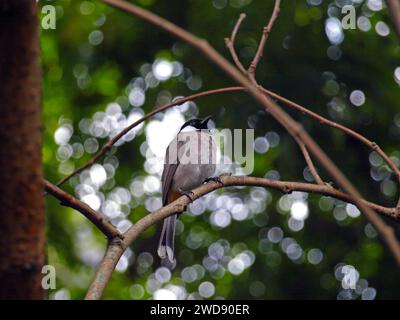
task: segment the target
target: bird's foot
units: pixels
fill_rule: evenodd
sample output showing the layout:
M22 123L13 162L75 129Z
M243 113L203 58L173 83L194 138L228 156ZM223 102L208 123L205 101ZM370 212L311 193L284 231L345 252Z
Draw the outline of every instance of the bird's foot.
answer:
M222 185L223 186L225 186L221 179L221 177L228 175L226 174L222 174L224 175L214 177L210 177L206 179L205 179L204 183L208 183L212 181L212 182L216 182Z
M192 191L188 191L182 190L180 187L178 190L180 194L185 196L189 198L188 199L192 202L194 201L194 193Z

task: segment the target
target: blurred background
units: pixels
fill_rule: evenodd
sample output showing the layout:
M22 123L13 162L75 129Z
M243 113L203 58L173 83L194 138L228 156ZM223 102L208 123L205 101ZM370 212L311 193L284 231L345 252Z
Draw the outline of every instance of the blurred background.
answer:
M368 299L385 299L400 298L400 275L391 255L378 238L374 229L353 205L327 197L296 192L288 195L262 188L247 187L219 190L196 201L179 219L176 240L177 262L172 271L161 265L156 253L159 226L148 229L123 255L104 294L104 299ZM189 46L141 20L95 1L52 0L39 3L56 6L57 22L55 30L41 30L43 75L44 131L43 157L46 178L54 183L88 160L111 137L144 114L179 97L206 90L235 85L228 77ZM400 44L391 26L387 10L382 0L298 0L283 2L280 16L273 29L257 71L260 84L328 118L355 129L377 143L399 166L400 116ZM245 93L227 93L202 98L158 114L126 135L106 157L65 184L63 188L100 212L123 232L147 213L161 207L161 188L160 179L165 148L182 123L191 117L212 114L216 128L255 128L255 167L252 175L276 179L311 182L312 178L298 147L278 123ZM240 13L247 13L236 41L236 48L245 67L252 61L263 28L272 12L274 1L230 0L179 1L137 0L132 2L156 13L210 42L217 50L230 59L224 40L230 33ZM82 299L106 248L106 238L82 216L72 209L60 206L57 200L47 195L48 262L57 269L57 288L48 294L51 299ZM395 206L399 191L395 177L377 154L339 131L324 126L287 106L281 106L303 125L367 199L388 206ZM352 3L356 8L356 30L342 30L341 6ZM330 182L330 177L318 166L322 178Z

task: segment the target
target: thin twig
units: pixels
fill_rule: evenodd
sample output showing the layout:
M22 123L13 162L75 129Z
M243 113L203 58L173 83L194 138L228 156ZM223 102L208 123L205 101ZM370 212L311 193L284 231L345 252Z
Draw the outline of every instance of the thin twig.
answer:
M396 261L400 266L400 245L395 236L393 228L389 226L372 210L360 200L361 196L357 190L347 178L312 138L301 125L297 122L278 106L255 85L250 81L234 66L230 63L205 40L197 37L167 20L162 18L151 12L130 3L120 0L101 0L101 1L145 20L163 29L173 35L184 41L200 52L240 85L245 87L249 92L263 107L268 112L286 129L289 134L300 139L314 156L318 162L322 165L338 184L342 188L353 198L356 204L382 237Z
M225 38L226 45L230 52L233 60L236 66L245 74L249 76L253 82L253 83L257 84L255 77L255 72L259 61L263 53L264 48L270 32L274 23L279 15L280 7L280 2L279 0L275 2L274 10L272 14L268 24L264 28L262 38L261 38L257 52L249 68L248 73L244 68L241 62L236 53L235 46L235 41L239 26L245 17L245 13L242 13L237 21L233 30L230 38ZM315 181L320 185L324 185L323 181L320 177L305 146L303 142L296 138L296 140L302 152L308 167Z
M270 18L267 24L263 29L262 36L259 43L257 51L248 69L248 73L247 74L250 80L258 87L258 84L256 79L255 74L258 64L260 60L263 55L266 43L273 26L279 15L280 11L280 0L275 0L274 8ZM302 140L297 137L294 137L301 150L308 167L315 181L320 185L324 185L323 181L319 175L314 165L307 149L305 145ZM235 53L234 50L230 50L231 52Z
M298 144L302 152L308 168L314 179L319 185L325 185L324 181L322 180L317 171L308 152L308 151L303 142L299 141L297 141Z
M274 11L269 21L268 25L264 28L264 32L258 48L258 51L250 67L248 73L244 68L240 60L237 55L235 48L235 41L238 30L241 23L245 17L245 13L242 13L237 21L233 30L230 38L225 38L226 45L229 50L233 60L235 64L244 74L249 76L256 85L255 72L259 59L261 56L270 32L274 23L278 16L280 8L280 1L275 1ZM318 184L323 185L324 183L322 179L321 179L303 142L296 138L296 140L302 152L308 167L314 179Z
M111 242L103 258L86 295L86 299L91 300L95 300L100 299L112 275L114 269L123 253L139 236L144 231L151 226L171 215L182 212L187 205L191 202L188 197L183 196L170 204L160 209L145 216L138 221L124 233L124 239ZM222 184L218 182L211 182L202 185L193 190L191 197L193 201L217 189L236 186L255 186L272 188L287 194L294 191L300 191L319 194L336 198L348 202L353 202L352 197L329 186L298 182L281 181L255 177L243 176L220 176ZM400 216L394 208L388 208L368 202L363 199L357 199L365 205L378 212L397 221L400 220Z
M281 0L275 0L275 3L273 11L268 23L264 28L263 31L261 39L256 53L249 67L248 72L249 77L255 84L255 72L258 64L260 60L263 55L264 49L270 33L275 22L279 15L280 11L280 6Z
M101 231L110 239L116 238L117 237L121 238L122 236L120 232L109 222L102 217L101 214L94 210L87 204L77 199L68 193L62 190L53 184L44 179L45 189L48 193L52 195L60 201L62 205L70 207L80 212L97 227Z
M230 52L232 57L235 64L243 74L247 74L247 71L239 59L235 49L235 41L238 30L242 22L246 17L246 13L241 13L232 31L230 38L225 38L225 42Z

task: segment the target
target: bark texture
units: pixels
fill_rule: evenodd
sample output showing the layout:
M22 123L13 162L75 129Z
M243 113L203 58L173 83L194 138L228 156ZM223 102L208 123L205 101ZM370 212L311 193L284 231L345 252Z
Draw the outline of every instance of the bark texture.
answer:
M42 276L41 272L45 259L45 221L41 159L41 74L40 70L37 9L36 0L0 0L0 299L44 299L44 292L41 285Z

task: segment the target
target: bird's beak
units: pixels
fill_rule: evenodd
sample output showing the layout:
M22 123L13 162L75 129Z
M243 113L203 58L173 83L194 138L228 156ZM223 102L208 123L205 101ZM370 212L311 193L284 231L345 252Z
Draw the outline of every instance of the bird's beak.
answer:
M205 117L203 120L202 118L202 123L203 125L207 125L208 121L213 118L210 116Z

